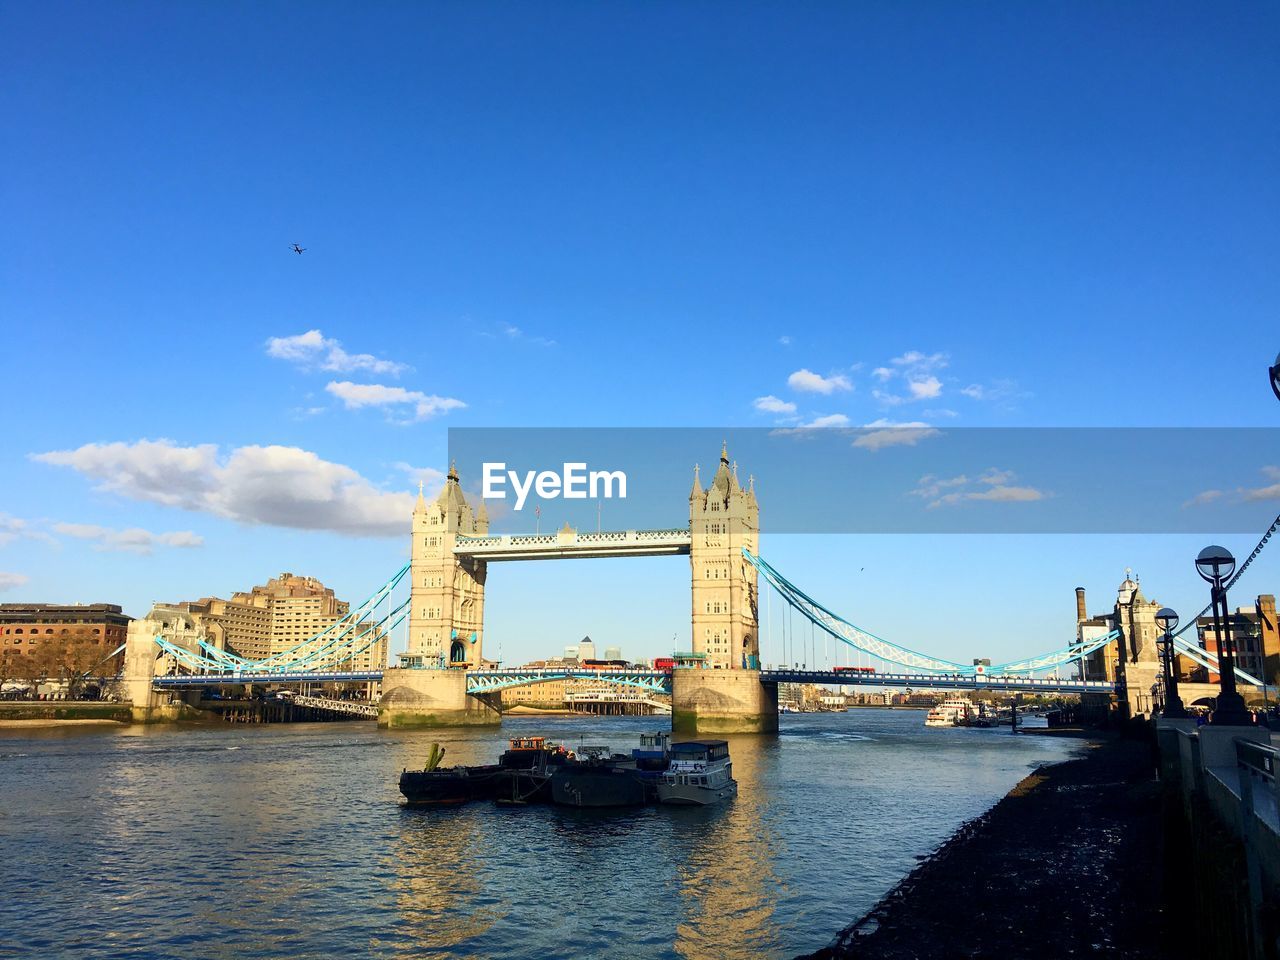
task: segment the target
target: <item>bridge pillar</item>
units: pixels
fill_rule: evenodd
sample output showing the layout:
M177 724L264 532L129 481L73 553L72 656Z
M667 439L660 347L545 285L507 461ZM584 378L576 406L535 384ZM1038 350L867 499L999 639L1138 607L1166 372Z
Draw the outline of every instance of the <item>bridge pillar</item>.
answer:
M484 598L487 569L485 561L453 554L458 536L482 536L488 533L488 519L483 499L475 512L462 491L455 465L451 466L443 489L435 501L428 505L420 489L412 520L411 583L408 648L401 658L407 666L435 668L451 664L453 669L475 669L483 665Z
M123 682L124 692L131 704L132 720L136 723L150 723L168 719L161 716L161 706L165 701L160 692L153 689L156 661L159 651L154 641L161 631L161 624L149 619L136 619L130 622L127 633L123 670Z
M500 711L486 700L466 693L466 671L462 669L426 669L388 668L384 673L382 684L383 692L378 711L378 726L383 727L431 727L500 724Z
M672 730L679 733L776 733L778 729L778 684L761 682L759 671L686 668L676 668L672 675Z

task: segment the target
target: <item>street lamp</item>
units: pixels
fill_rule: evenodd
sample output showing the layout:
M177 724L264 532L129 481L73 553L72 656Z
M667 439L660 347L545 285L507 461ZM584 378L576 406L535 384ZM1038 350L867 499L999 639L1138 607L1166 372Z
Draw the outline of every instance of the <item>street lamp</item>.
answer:
M1280 399L1280 354L1278 354L1276 360L1275 365L1269 368L1271 386L1277 398Z
M1178 692L1178 679L1174 661L1173 638L1172 632L1179 624L1179 615L1170 608L1165 607L1158 611L1155 618L1163 632L1163 656L1165 701L1162 715L1167 719L1183 718L1187 716L1184 706Z
M1217 639L1220 692L1212 718L1214 725L1251 725L1252 719L1245 706L1243 699L1236 689L1234 664L1235 658L1224 582L1230 578L1237 564L1231 553L1221 546L1212 545L1203 549L1194 561L1198 574L1211 585L1211 598L1215 635Z

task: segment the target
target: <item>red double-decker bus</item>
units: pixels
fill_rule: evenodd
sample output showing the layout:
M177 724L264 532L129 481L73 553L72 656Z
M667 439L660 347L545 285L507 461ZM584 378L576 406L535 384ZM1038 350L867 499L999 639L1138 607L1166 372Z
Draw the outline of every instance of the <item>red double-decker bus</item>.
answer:
M671 657L662 657L654 659L654 670L661 672L671 672L674 668L675 660Z

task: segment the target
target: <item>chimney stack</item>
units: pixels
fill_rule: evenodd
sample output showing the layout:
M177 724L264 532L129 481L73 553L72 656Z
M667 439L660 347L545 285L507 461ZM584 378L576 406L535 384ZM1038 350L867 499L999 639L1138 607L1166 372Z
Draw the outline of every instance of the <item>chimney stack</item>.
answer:
M1077 624L1088 619L1085 590L1085 587L1077 587L1075 591L1076 597Z

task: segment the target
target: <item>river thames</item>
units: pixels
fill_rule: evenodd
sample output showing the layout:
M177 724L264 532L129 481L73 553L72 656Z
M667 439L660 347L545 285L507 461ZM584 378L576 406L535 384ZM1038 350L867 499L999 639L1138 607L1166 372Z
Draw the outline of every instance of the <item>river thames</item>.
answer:
M448 747L445 765L493 761L512 735L544 735L574 747L585 741L629 750L660 718L513 718L490 730L379 731L367 723L295 724L176 729L135 727L0 732L0 952L49 957L427 957L582 958L624 954L631 958L787 957L821 947L864 912L963 822L982 813L1036 765L1069 756L1073 744L1001 730L925 729L923 712L861 709L849 713L783 716L778 737L730 737L739 798L718 808L652 808L603 814L551 807L501 808L485 802L447 810L403 807L396 783L402 767L420 767L433 739Z

